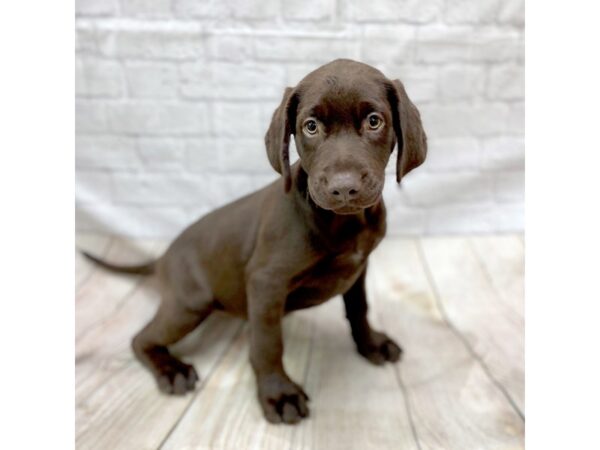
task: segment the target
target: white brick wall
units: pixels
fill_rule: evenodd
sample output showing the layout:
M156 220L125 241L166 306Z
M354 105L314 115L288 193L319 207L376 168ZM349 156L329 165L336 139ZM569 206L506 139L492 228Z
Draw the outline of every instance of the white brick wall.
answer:
M277 176L268 164L262 139L271 115L286 85L294 85L308 72L333 58L348 57L375 65L390 77L401 78L421 112L430 141L430 155L425 165L405 178L401 189L395 185L392 164L389 169L384 193L389 212L389 234L420 234L517 231L523 229L524 143L524 97L523 0L368 0L219 0L77 0L76 41L76 189L77 227L81 230L105 231L128 235L172 237L197 216L266 184Z

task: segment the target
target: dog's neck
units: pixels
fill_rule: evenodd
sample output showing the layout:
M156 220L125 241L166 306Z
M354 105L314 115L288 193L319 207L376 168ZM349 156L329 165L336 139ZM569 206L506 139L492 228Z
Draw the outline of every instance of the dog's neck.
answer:
M303 169L299 161L291 166L292 184L290 195L292 196L297 207L303 211L303 215L311 222L309 227L320 233L331 234L335 236L339 233L343 235L347 234L351 235L363 229L365 225L370 228L376 228L385 227L385 219L383 199L374 205L355 214L337 214L332 211L324 209L318 206L311 197L308 185L308 175Z

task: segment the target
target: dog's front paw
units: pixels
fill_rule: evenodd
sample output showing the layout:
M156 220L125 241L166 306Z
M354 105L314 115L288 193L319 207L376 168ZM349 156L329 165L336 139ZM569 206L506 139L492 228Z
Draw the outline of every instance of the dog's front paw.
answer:
M199 378L194 367L173 358L157 367L158 372L156 378L159 389L164 393L178 395L183 395L189 391L193 391Z
M400 346L393 341L393 340L383 333L372 331L369 337L365 342L357 343L358 352L372 363L377 365L381 365L388 361L391 362L395 362L399 361L402 355L402 350Z
M309 417L309 410L307 404L309 398L300 386L290 380L287 376L279 374L272 374L261 377L258 381L258 396L265 418L272 423L278 423L295 424L304 418Z

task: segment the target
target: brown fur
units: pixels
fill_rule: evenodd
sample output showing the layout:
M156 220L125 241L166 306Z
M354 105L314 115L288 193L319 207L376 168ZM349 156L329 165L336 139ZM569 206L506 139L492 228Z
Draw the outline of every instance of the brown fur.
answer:
M154 269L161 286L162 302L154 318L133 340L133 349L139 359L155 376L162 391L179 395L193 389L198 377L193 367L180 361L170 354L167 347L181 339L198 325L216 308L247 317L251 329L250 358L257 380L259 402L267 419L272 422L295 423L308 416L307 395L284 371L281 320L287 312L319 304L339 294L343 295L348 320L359 353L375 364L399 360L401 349L384 334L372 329L367 320L367 305L364 285L368 256L383 238L385 231L385 207L381 197L385 168L394 146L398 141L397 180L422 163L426 154L426 140L417 109L409 99L400 81L390 81L374 68L349 60L337 60L310 73L294 88L287 88L280 105L275 111L265 139L269 161L282 177L264 188L212 212L188 227L157 262L131 268L123 268L91 258L112 270L124 270L132 273ZM301 160L289 167L289 141L293 134ZM369 116L373 112L383 117L383 124L377 131L369 128ZM319 128L315 136L307 134L305 121L312 117Z

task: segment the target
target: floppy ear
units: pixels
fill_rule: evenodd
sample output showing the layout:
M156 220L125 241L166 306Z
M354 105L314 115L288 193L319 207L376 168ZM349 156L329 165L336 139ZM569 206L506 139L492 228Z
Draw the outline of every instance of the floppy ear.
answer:
M270 163L274 169L282 175L284 179L284 188L287 193L291 187L291 180L289 158L289 149L290 135L295 133L295 120L297 105L297 96L292 88L286 87L281 103L274 112L272 118L270 125L265 136L265 142L267 153Z
M398 142L398 154L396 170L396 174L397 182L400 183L402 177L409 172L423 163L426 157L427 149L427 138L423 129L419 111L410 100L402 83L398 80L393 80L390 87L389 94L393 115L393 123Z

